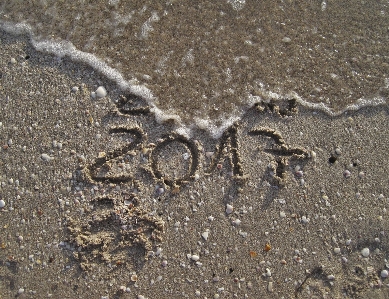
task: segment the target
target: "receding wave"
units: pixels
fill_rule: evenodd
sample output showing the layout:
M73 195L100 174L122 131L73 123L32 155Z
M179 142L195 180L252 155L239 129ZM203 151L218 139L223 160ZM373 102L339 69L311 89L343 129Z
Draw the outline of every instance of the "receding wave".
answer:
M367 5L353 0L346 1L348 5L333 3L303 1L299 4L286 4L275 6L273 1L228 1L223 2L183 5L178 1L149 1L138 2L116 1L88 6L83 2L76 8L67 3L38 7L41 3L32 1L21 5L5 3L1 6L0 27L7 33L28 35L33 46L39 51L86 63L116 83L125 92L132 93L145 99L159 122L174 119L178 131L188 134L197 127L207 130L213 137L217 137L256 103L290 99L294 99L302 105L334 115L367 106L386 104L389 93L389 58L387 54L389 49L386 31L387 9L383 4L376 3Z

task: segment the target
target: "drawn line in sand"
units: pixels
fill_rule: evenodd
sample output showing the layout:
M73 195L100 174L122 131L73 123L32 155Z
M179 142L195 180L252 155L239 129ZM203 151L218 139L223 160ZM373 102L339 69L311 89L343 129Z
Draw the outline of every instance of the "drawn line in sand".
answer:
M124 265L128 265L128 261L131 257L134 263L138 264L146 260L158 243L162 241L162 234L164 230L164 222L160 219L154 216L150 216L148 212L138 206L138 201L135 194L129 194L128 198L109 196L97 197L90 201L91 209L79 220L68 218L68 228L71 234L72 240L79 249L74 255L79 261L83 270L90 270L94 266L93 264L101 261L118 266Z
M139 185L133 189L140 190L141 183L135 179L134 171L141 169L146 170L157 184L170 187L172 195L180 191L181 185L185 185L199 177L200 171L206 176L210 176L225 163L229 164L231 177L239 183L245 181L247 177L244 173L239 141L240 127L239 122L229 127L216 144L208 165L202 165L205 155L200 141L191 139L176 133L164 134L153 143L146 144L147 134L142 128L136 125L131 127L121 126L109 128L108 134L126 138L124 146L107 152L100 152L97 158L90 164L83 168L83 179L92 185L108 183L114 185ZM68 218L68 227L72 241L79 249L74 255L80 262L82 269L87 270L93 268L93 264L101 261L119 266L125 264L131 266L144 262L150 256L153 249L162 239L161 237L164 231L164 222L139 206L138 193L125 194L126 190L94 198L89 203L89 208L79 220ZM284 177L287 166L291 159L306 159L310 156L304 148L288 146L280 133L269 128L258 127L248 131L249 135L262 137L272 140L272 146L262 150L273 156L275 180L281 187L284 182ZM117 104L118 112L123 116L130 117L148 114L150 110L142 102L141 98L130 95L121 99ZM120 161L124 161L129 154L140 159L133 159L139 161L120 172L116 166ZM175 159L185 157L178 163L179 167L174 169L170 155L172 151L176 152ZM266 108L272 113L279 113L280 109L276 105L271 105ZM288 111L292 113L294 103L289 103L288 108L280 116L288 115Z

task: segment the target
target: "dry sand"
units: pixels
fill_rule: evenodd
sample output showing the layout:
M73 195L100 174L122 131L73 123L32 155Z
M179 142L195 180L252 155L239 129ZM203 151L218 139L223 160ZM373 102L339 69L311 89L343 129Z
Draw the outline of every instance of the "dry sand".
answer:
M381 277L381 271L389 268L389 207L388 160L389 138L387 106L368 108L334 117L285 102L279 105L261 104L251 110L219 140L214 140L199 130L190 139L174 134L174 123L158 124L141 99L122 94L114 85L88 67L34 51L24 38L17 38L0 33L0 197L6 203L0 212L0 298L313 298L389 298L389 280ZM95 100L89 95L101 85L107 89L109 96ZM362 257L361 250L369 247L369 257Z

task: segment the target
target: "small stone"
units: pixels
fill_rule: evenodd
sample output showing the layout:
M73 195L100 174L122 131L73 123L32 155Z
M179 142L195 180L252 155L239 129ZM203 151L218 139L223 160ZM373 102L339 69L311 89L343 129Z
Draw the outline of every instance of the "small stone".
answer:
M296 171L295 174L296 176L300 178L303 177L304 173L303 175L303 171L299 170L300 171Z
M305 217L307 216L302 216L301 219L301 221L305 224L309 222L309 218Z
M266 273L264 274L268 277L271 277L272 275L271 270L268 268L266 268Z
M165 260L161 263L162 267L166 267L168 263L167 260Z
M5 201L4 200L0 200L0 208L6 207L5 206Z
M204 238L204 240L208 241L207 240L209 236L209 231L205 231L202 233L202 237Z
M18 293L19 294L23 294L25 290L23 288L19 288Z
M273 282L270 281L268 284L268 290L269 292L273 292Z
M312 151L311 152L311 156L314 162L316 162L317 156L316 152Z
M334 280L335 278L335 276L333 275L328 275L327 278L329 280Z
M226 207L226 212L227 214L231 214L233 211L233 206L229 204L227 204Z
M198 261L200 257L197 255L192 255L191 258L193 261Z
M282 42L286 43L290 43L291 42L291 38L287 37L284 37L282 40Z
M334 248L334 252L335 254L339 254L341 251L341 249L339 248Z
M335 152L337 155L341 155L342 153L342 152L340 148L336 148L335 151Z
M351 176L351 172L349 170L345 170L343 174L345 178L349 178Z
M47 162L48 162L54 159L53 157L52 157L47 154L42 154L41 157L41 159Z
M95 93L98 98L102 98L106 96L107 95L107 91L106 90L103 86L99 86L95 92Z
M240 219L236 219L232 221L233 224L237 226L241 224L241 220Z
M10 60L11 64L16 64L17 62L15 58L11 58Z
M381 273L381 277L383 278L387 278L389 276L389 272L386 270L382 270Z
M362 256L364 257L368 257L370 255L370 251L369 248L363 248L361 251Z

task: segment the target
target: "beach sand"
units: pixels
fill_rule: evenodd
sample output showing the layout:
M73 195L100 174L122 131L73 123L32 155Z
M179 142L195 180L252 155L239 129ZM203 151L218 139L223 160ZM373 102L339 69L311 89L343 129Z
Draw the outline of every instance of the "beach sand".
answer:
M27 38L13 36L0 32L0 198L6 204L0 211L0 298L299 298L389 298L389 279L381 277L381 272L389 267L389 210L388 157L388 106L370 107L333 117L289 102L261 103L250 110L218 140L210 138L205 131L198 130L188 137L174 133L174 121L158 124L142 99L121 93L115 85L87 66L37 52L29 44ZM99 86L105 86L108 96L101 98L90 97Z

